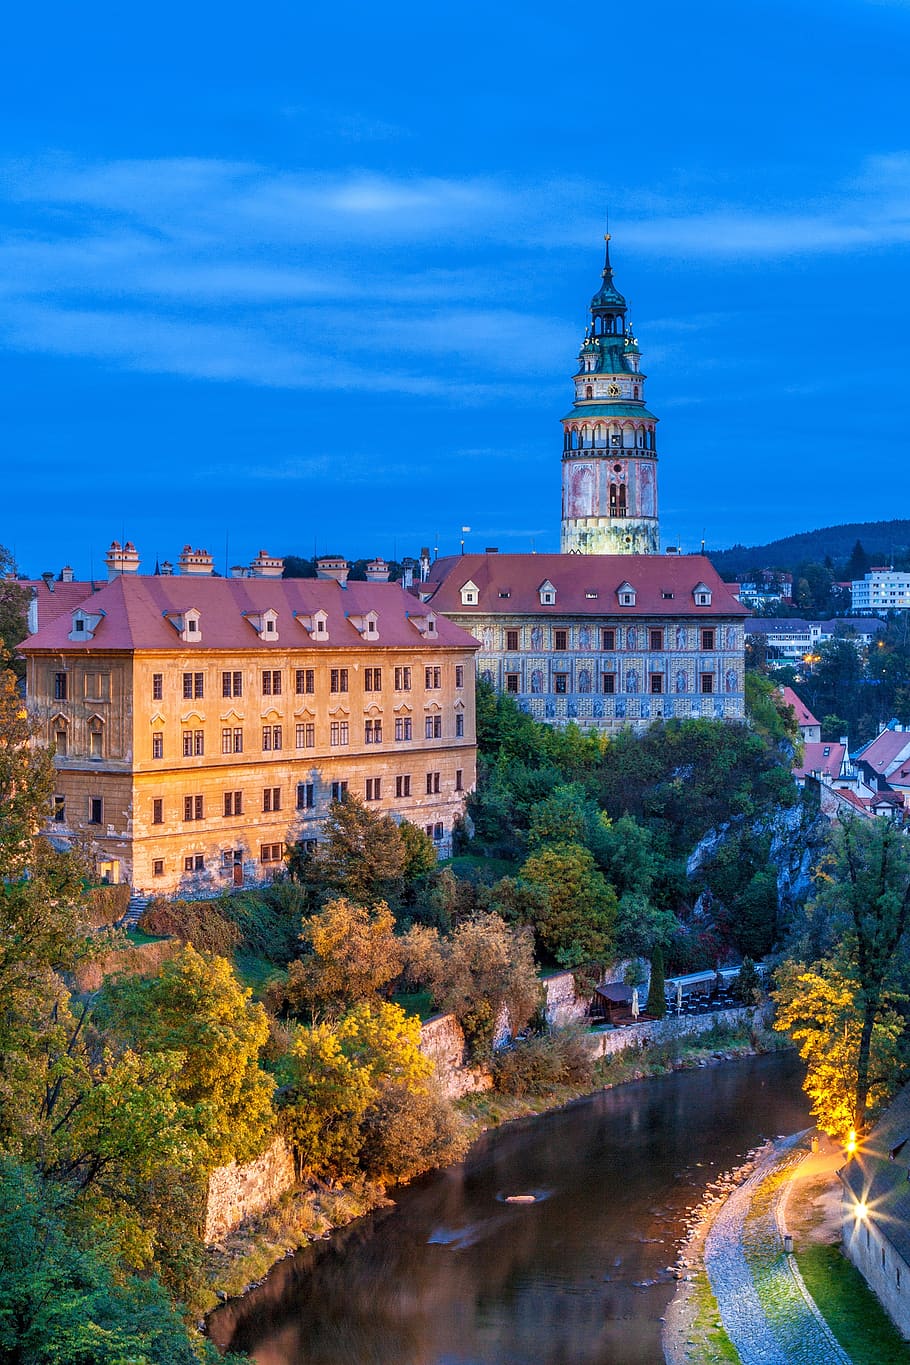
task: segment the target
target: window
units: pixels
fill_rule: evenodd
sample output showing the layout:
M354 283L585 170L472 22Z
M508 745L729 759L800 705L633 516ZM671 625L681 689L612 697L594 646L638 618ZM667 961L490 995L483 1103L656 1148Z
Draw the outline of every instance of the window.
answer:
M64 757L67 755L67 732L65 728L61 728L54 731L54 741L57 756Z
M298 783L296 787L296 808L299 810L306 810L313 809L315 804L315 787L313 783Z
M205 870L204 854L198 853L197 854L184 856L184 866L185 872L191 873Z
M382 686L381 675L381 668L377 667L371 668L367 667L364 671L364 691L381 691Z
M508 629L506 632L506 650L510 652L515 652L519 650L519 631L516 629Z
M568 631L561 629L556 629L554 632L554 650L559 651L565 651L568 646Z
M308 669L297 669L295 673L295 690L297 694L313 694L315 691L315 673L313 668Z
M377 744L382 742L382 723L381 719L372 720L368 719L364 721L364 740L365 744Z
M283 847L280 842L261 845L260 858L261 863L281 863Z
M464 738L464 715L457 711L455 718L455 738Z
M404 740L408 741L412 739L412 721L411 717L397 717L395 720L395 737L396 741Z
M281 695L282 688L281 681L281 672L277 670L262 670L262 695Z
M463 783L463 770L456 770L455 779L455 789L458 793L464 790Z
M411 691L411 668L407 666L402 666L394 668L394 686L396 691Z
M243 731L241 727L235 727L233 730L233 749L234 753L241 753L243 750Z
M702 673L700 679L700 689L703 694L711 694L714 690L714 676L710 673Z
M518 673L508 673L506 676L506 692L515 694L519 693L519 684L520 678Z
M614 694L616 690L616 674L611 672L602 674L602 690L604 694Z
M714 650L715 646L715 630L712 628L703 628L701 631L701 650Z
M183 741L183 757L200 756L204 754L204 731L200 729L192 731L183 731L182 739Z
M464 665L459 664L455 666L455 686L459 689L463 688L464 684Z
M152 804L152 823L156 825L163 824L164 820L163 813L163 798L154 798Z
M184 821L202 820L204 817L203 795L184 796L184 813L183 817Z
M441 841L444 837L444 827L442 822L438 822L434 825L433 832L433 838L435 842Z
M263 790L263 800L262 809L264 813L281 811L281 791L280 787L268 787Z
M163 732L153 732L152 737L152 759L163 759Z
M613 651L616 647L616 631L612 628L603 628L601 631L601 649L605 651Z
M365 799L368 801L373 801L381 799L381 778L376 777L366 779L365 788Z
M335 802L340 802L344 800L348 792L348 783L345 779L340 781L333 781L331 785L331 800Z
M89 797L89 823L100 825L103 821L103 799L100 797Z
M183 672L183 695L184 699L200 699L204 697L204 674L201 672L189 673L191 672Z
M241 697L243 692L242 685L242 672L238 671L224 671L222 674L222 697Z
M54 700L66 700L68 695L67 672L60 671L54 673Z
M397 798L407 797L411 797L411 780L410 775L400 775L395 778L396 788L395 794Z
M334 721L330 723L330 745L333 747L346 746L349 741L349 723L345 721L338 722Z
M305 722L296 724L295 731L295 738L296 748L310 748L315 747L315 722Z
M107 699L110 695L110 674L94 673L85 674L85 695L87 699L99 701Z
M159 877L164 875L164 859L155 859L153 862L153 876Z
M348 668L332 668L330 675L330 689L332 693L348 693Z
M243 800L242 791L228 791L223 794L223 811L224 817L238 816L243 814Z
M554 676L554 691L558 694L565 694L568 690L568 674L564 673L556 673Z
M438 772L428 772L426 775L426 795L437 794L440 792L440 784L441 774Z
M152 676L152 700L163 700L163 674L155 672Z
M652 695L657 695L663 693L663 675L658 673L652 673L650 676L650 691Z
M222 754L240 753L243 752L243 729L240 727L222 729Z
M438 667L428 667L425 668L425 688L431 690L441 688L441 669Z
M436 716L427 716L425 719L425 736L427 739L442 738L442 718L440 714Z
M52 818L56 823L64 823L66 819L66 808L65 797L62 795L55 795L53 799Z
M651 651L663 650L663 629L649 629L649 647Z
M103 733L101 727L96 725L90 732L89 736L90 742L90 757L95 758L101 758L103 755Z
M282 750L282 725L262 726L262 747L263 751L277 750Z

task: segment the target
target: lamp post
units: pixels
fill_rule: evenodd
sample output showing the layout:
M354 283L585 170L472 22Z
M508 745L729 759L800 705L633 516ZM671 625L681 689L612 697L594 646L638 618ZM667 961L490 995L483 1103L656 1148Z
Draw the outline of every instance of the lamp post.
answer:
M461 549L461 555L463 556L465 552L464 548L465 544L464 536L470 532L471 528L468 526L462 526L461 531L462 534L460 543Z

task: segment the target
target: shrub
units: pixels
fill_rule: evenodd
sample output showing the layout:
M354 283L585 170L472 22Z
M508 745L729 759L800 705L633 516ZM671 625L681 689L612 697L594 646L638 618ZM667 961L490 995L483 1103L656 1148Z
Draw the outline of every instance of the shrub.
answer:
M586 1085L591 1083L594 1070L594 1059L587 1045L584 1030L570 1028L519 1040L511 1047L496 1054L493 1060L494 1083L498 1091L515 1095L545 1095L559 1085Z
M128 884L104 885L91 888L88 894L89 908L89 922L93 929L113 925L123 917L128 907L130 895L130 888Z
M140 918L138 927L148 934L176 938L191 945L198 950L228 956L242 942L242 934L238 926L224 912L223 904L215 901L154 900Z

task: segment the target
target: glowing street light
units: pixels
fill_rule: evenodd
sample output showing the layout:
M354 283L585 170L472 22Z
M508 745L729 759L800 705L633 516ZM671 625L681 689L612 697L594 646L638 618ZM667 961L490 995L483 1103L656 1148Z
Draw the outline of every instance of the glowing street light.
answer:
M850 1157L855 1154L857 1147L857 1136L855 1128L850 1128L845 1147L847 1156Z

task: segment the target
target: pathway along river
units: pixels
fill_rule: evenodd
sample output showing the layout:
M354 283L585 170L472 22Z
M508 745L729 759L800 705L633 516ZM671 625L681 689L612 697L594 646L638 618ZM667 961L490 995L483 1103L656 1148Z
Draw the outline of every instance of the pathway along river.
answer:
M798 1131L810 1123L797 1057L780 1053L620 1086L539 1118L521 1121L487 1133L474 1145L465 1161L397 1192L395 1209L378 1212L276 1266L264 1285L213 1314L209 1330L219 1346L249 1351L259 1365L655 1365L662 1360L659 1320L674 1293L669 1270L686 1213L716 1174L732 1166L763 1137ZM506 1204L507 1195L535 1193L534 1204Z

